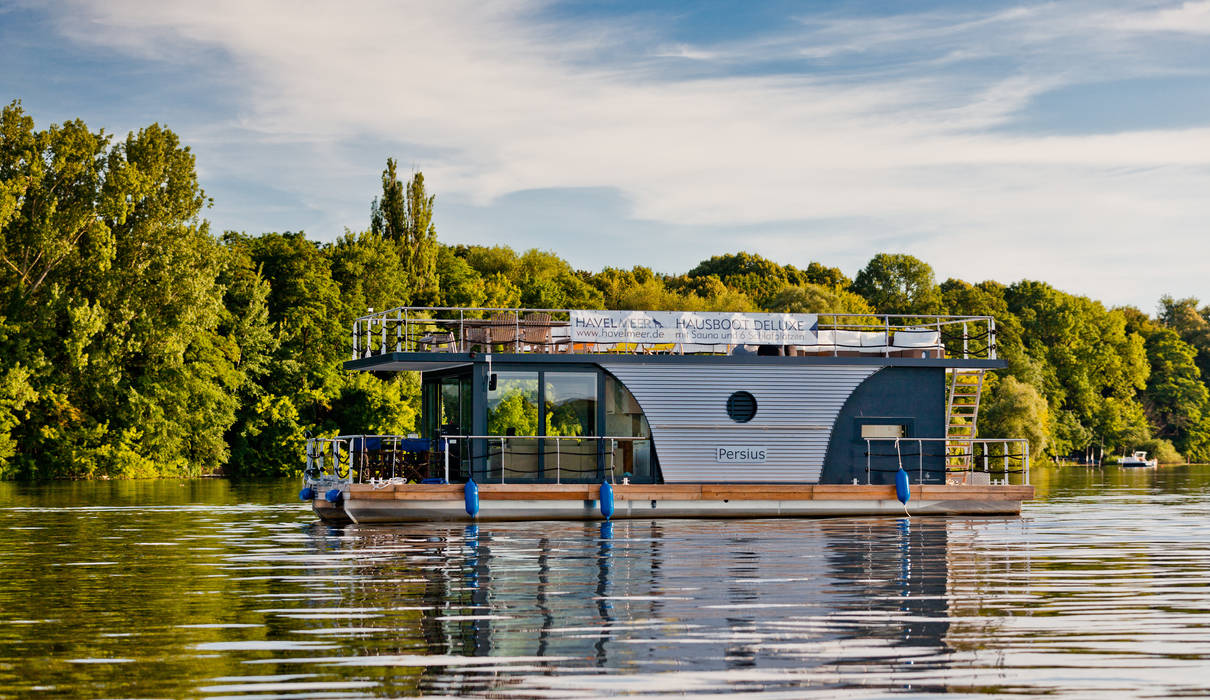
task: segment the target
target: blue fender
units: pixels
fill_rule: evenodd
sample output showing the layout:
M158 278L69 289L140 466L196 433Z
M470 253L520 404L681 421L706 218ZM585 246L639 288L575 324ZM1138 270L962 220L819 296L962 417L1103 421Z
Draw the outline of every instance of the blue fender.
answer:
M311 501L315 499L317 494L316 495L315 489L310 486L305 486L299 493L299 497L301 501Z
M895 476L896 495L898 500L903 504L906 505L910 499L910 488L908 475L901 466Z
M614 512L614 496L612 487L607 481L603 481L600 488L599 499L600 510L603 516L606 520L610 519Z
M473 518L477 516L480 508L478 488L472 477L465 485L464 489L465 509L468 515Z
M325 500L333 504L339 503L343 498L343 494L339 488L335 488L328 490L325 494Z

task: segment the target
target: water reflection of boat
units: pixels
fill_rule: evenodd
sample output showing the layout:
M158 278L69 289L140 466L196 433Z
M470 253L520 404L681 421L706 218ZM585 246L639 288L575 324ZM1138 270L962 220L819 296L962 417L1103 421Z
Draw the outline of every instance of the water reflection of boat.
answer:
M1154 468L1158 466L1158 458L1147 459L1147 451L1134 451L1130 456L1117 458L1119 465L1126 468Z
M996 357L994 320L989 317L778 314L402 308L365 316L354 324L352 371L423 372L421 435L344 435L310 440L303 496L323 519L348 518L359 523L440 520L582 520L660 517L787 517L902 513L906 499L917 514L1016 513L1034 491L1028 483L1028 447L1024 440L977 439L976 428L985 372L1006 366Z
M521 698L608 693L601 670L624 670L613 680L619 693L637 691L653 674L720 674L693 677L698 691L743 690L744 672L760 672L762 690L818 687L823 678L911 659L917 672L946 668L950 653L952 611L948 531L954 522L940 519L845 519L817 521L746 521L708 522L647 520L569 525L555 530L541 524L495 523L476 526L414 525L349 529L353 552L364 562L349 603L365 609L417 608L427 654L451 660L425 669L418 691L476 695L505 689ZM491 658L500 658L492 674L478 670ZM399 579L419 582L400 588Z

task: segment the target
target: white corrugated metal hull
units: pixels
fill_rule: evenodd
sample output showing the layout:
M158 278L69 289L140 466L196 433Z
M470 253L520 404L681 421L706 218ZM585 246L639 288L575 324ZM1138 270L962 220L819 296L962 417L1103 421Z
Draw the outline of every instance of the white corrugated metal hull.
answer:
M762 482L815 483L819 480L834 422L853 391L880 368L859 365L783 366L701 364L690 366L601 362L602 366L626 385L641 406L650 425L665 483L718 482ZM736 391L747 391L756 397L758 408L755 418L746 423L737 423L726 414L727 399ZM718 460L717 449L765 450L761 461L725 462Z

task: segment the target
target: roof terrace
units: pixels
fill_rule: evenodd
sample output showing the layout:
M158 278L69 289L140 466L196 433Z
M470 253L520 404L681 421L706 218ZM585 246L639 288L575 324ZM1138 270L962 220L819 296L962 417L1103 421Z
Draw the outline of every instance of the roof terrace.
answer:
M439 307L399 307L367 314L354 321L351 334L353 361L393 353L505 353L565 355L748 355L921 358L965 360L996 360L995 318L984 316L823 313L815 314Z

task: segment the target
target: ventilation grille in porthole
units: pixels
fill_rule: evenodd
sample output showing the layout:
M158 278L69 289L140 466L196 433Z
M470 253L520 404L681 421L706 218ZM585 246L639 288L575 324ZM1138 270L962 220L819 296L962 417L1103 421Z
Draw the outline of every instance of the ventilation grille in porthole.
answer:
M744 391L739 391L734 393L728 398L726 406L728 416L733 420L740 423L745 423L751 420L755 417L757 410L757 403L755 398L751 393Z

